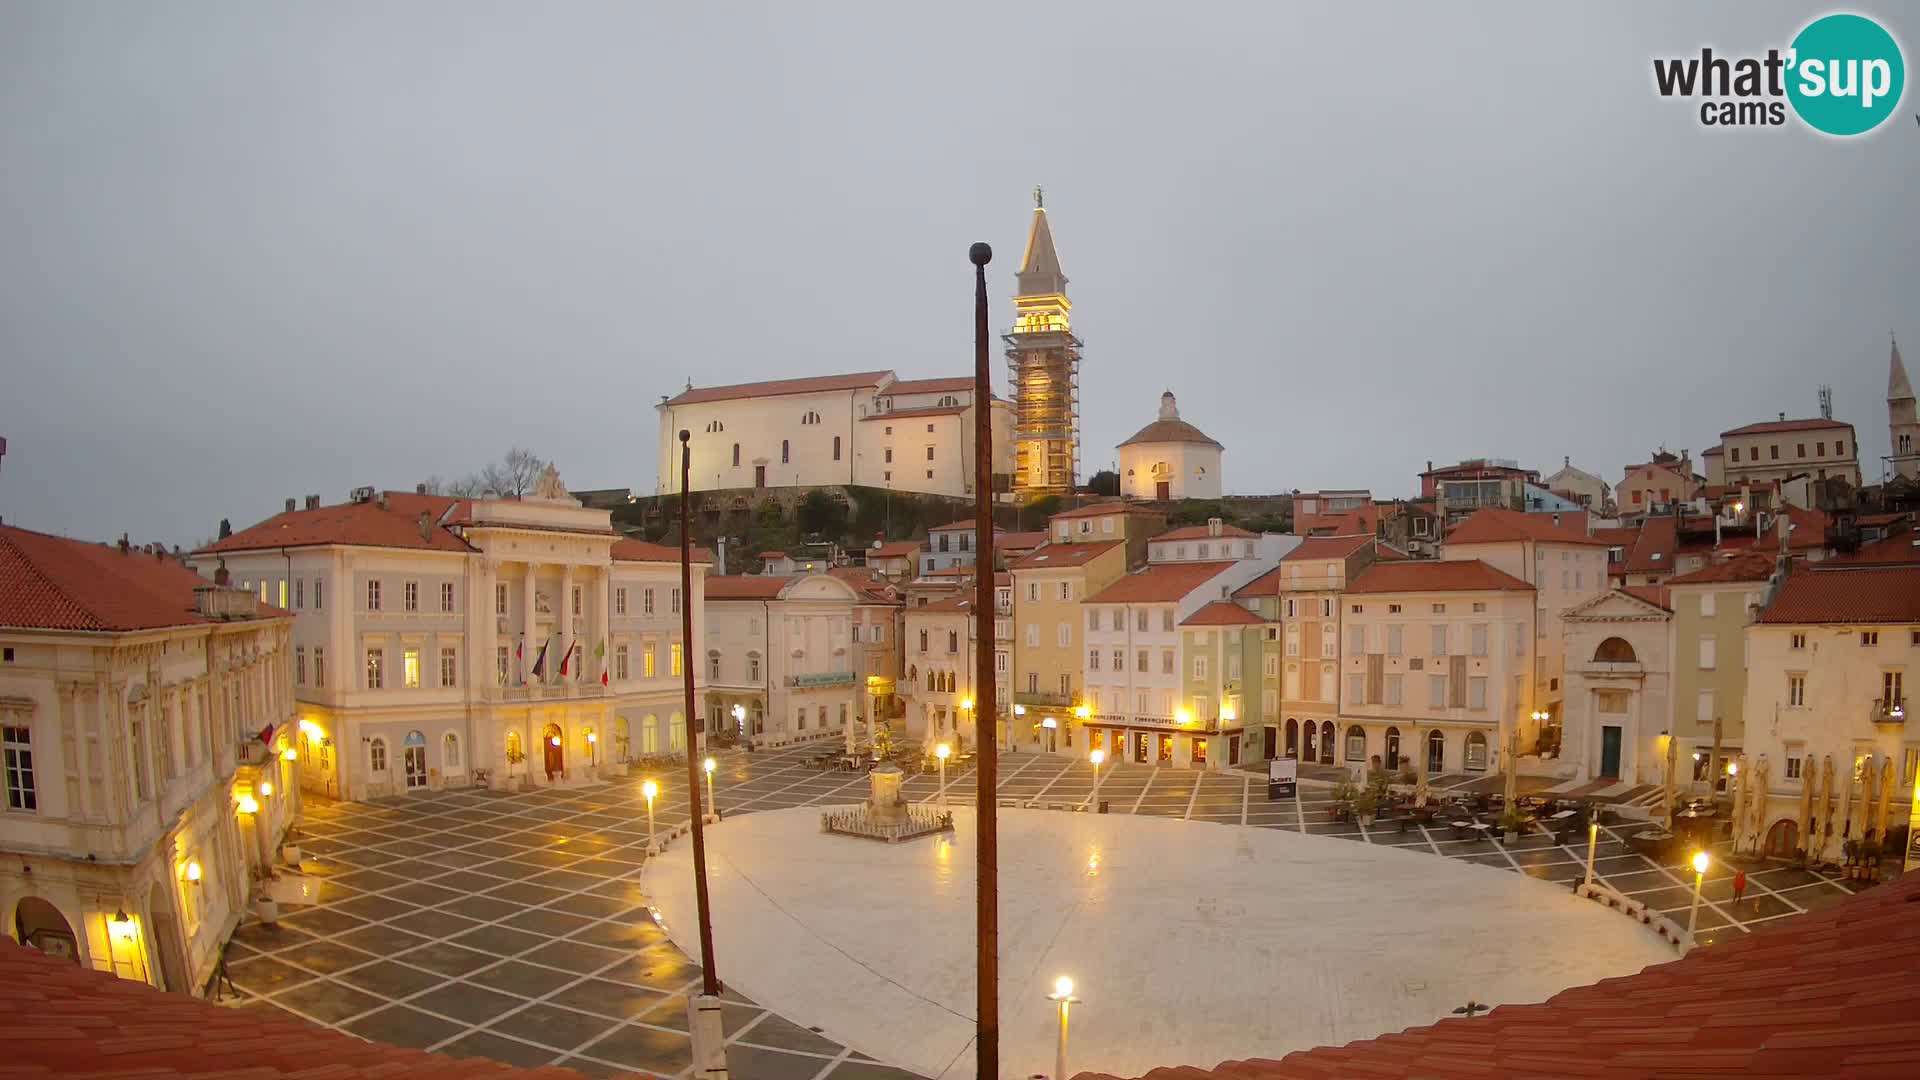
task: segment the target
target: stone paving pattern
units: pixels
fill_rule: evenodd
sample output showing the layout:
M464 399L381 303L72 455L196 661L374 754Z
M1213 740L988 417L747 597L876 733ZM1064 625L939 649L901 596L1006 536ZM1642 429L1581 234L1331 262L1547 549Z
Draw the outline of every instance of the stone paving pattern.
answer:
M638 1071L677 1077L691 1072L685 998L698 990L700 972L655 923L637 879L646 858L648 819L638 772L606 783L511 794L461 789L352 805L304 795L305 870L320 881L318 904L288 910L274 927L250 922L238 930L227 954L240 1008L283 1013L378 1041L529 1066L561 1064L595 1077ZM1510 848L1492 840L1452 840L1447 829L1329 822L1327 788L1303 783L1295 799L1268 803L1264 777L1242 772L1204 773L1124 763L1103 768L1098 795L1113 811L1238 826L1302 831L1368 843L1399 845L1570 885L1584 874L1585 837L1564 848L1537 831ZM755 1080L908 1080L913 1074L872 1061L729 992L725 1009L731 1069ZM866 793L865 775L807 767L813 748L722 754L714 788L722 813L858 802ZM1730 871L1717 862L1707 877L1699 923L1703 941L1839 901L1853 885L1787 867L1752 872L1744 901L1732 903ZM1632 853L1619 833L1603 828L1594 866L1600 881L1686 922L1692 870ZM1080 758L1023 752L1002 756L999 798L1065 809L1093 802L1093 770ZM688 821L683 767L646 772L662 785L654 817L662 831ZM975 780L970 763L948 769L946 796L955 805L972 805ZM912 777L903 788L908 799L930 799L938 793L937 773Z

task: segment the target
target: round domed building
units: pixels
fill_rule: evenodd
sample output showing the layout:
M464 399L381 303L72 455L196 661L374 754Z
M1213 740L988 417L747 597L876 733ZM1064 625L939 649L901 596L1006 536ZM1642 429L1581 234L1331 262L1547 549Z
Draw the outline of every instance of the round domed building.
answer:
M1117 446L1122 495L1131 498L1164 501L1178 499L1218 499L1222 494L1222 445L1180 418L1174 394L1170 390L1161 396L1158 418Z

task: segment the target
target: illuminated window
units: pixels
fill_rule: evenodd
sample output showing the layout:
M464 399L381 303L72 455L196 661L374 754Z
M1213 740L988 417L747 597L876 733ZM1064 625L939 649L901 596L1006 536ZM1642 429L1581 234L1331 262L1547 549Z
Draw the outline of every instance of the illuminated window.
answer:
M366 650L366 688L371 690L384 689L384 651L376 648Z
M682 644L674 641L670 646L670 675L677 677L682 674Z
M418 648L408 648L403 651L403 684L406 689L418 688L420 684L420 657Z
M653 643L647 643L642 650L642 677L648 679L654 678L656 670L656 651Z

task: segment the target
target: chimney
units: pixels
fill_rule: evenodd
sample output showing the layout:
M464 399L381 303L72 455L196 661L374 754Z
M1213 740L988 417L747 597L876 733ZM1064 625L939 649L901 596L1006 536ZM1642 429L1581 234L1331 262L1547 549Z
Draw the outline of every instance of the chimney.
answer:
M383 491L378 494L377 500L377 504L380 509L384 511L390 508L386 492Z
M130 545L128 535L124 533L119 539L117 544L119 552L124 555L128 553L130 549Z
M722 576L726 575L726 538L722 536L716 540L716 560L715 573ZM880 546L877 538L874 546Z
M293 512L296 508L297 503L295 498L289 496L285 501L284 507L286 512Z
M1212 537L1220 536L1222 532L1223 522L1221 518L1215 517L1207 519L1207 527L1208 535Z
M427 494L427 485L423 482L416 484L416 494L421 495Z
M1779 412L1778 417L1779 421L1784 422L1786 417L1784 412Z
M220 559L216 568L213 579L216 586L223 587L228 587L230 583L230 573L226 566L224 559Z
M424 510L420 512L418 517L420 534L423 540L431 540L432 527L431 518L429 513Z
M1560 513L1556 511L1552 517L1552 521L1555 528L1559 527L1561 523L1561 517Z
M319 508L320 502L320 498L318 494L308 494L305 500L305 509L312 510Z

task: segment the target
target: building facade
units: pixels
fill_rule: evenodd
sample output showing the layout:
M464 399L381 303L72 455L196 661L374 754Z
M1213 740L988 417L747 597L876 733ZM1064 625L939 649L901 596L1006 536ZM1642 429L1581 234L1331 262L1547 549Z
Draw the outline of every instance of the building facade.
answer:
M86 543L0 525L0 575L0 731L4 736L6 807L0 818L0 915L13 939L86 967L182 993L201 993L255 890L256 877L276 866L280 842L298 810L297 763L286 760L295 709L290 660L293 620L253 592L204 581L164 553Z
M1563 456L1563 467L1540 482L1550 491L1569 497L1595 514L1609 515L1614 511L1614 491L1601 477L1571 465L1570 456Z
M1654 511L1672 513L1674 507L1691 500L1698 485L1693 474L1691 461L1684 450L1677 455L1661 450L1648 461L1627 467L1617 491L1619 511L1625 517L1644 515Z
M1565 681L1561 761L1575 766L1577 778L1659 784L1664 778L1663 736L1668 732L1671 701L1670 610L1665 606L1663 589L1622 586L1569 609L1563 617Z
M907 734L929 746L945 741L957 751L973 747L978 733L975 728L976 704L983 699L977 684L979 645L974 617L974 592L965 587L954 595L906 610Z
M873 709L855 671L852 626L861 598L850 584L827 573L780 576L716 576L706 580L706 650L710 667L707 680L709 715L732 717L742 736L759 746L776 746L831 737L855 742L866 737L856 722L860 712Z
M1066 295L1067 280L1061 266L1039 191L1017 280L1014 326L1004 337L1013 405L1012 436L1012 491L1021 501L1073 493L1077 485L1079 436L1078 371L1083 343L1071 329L1071 304Z
M1429 461L1427 469L1420 474L1422 499L1433 499L1435 510L1449 527L1484 508L1520 509L1523 505L1525 485L1539 483L1538 471L1522 469L1515 460L1482 458L1463 461L1455 465L1436 468Z
M1080 680L1085 639L1083 602L1122 576L1128 567L1126 540L1109 539L1047 544L1010 564L1015 629L1009 738L1050 751L1073 747L1074 706L1082 704Z
M1180 499L1220 499L1223 489L1222 466L1223 446L1181 418L1173 392L1167 390L1161 397L1157 418L1117 446L1122 497L1163 502Z
M1738 756L1749 742L1744 703L1752 660L1748 645L1748 629L1766 601L1778 575L1778 557L1750 551L1665 581L1672 613L1670 647L1672 683L1669 730L1679 742L1673 754L1679 771L1675 781L1680 789L1703 792L1714 752L1716 725L1723 760Z
M1720 433L1719 477L1708 476L1709 483L1737 488L1745 484L1756 486L1803 475L1818 481L1839 477L1855 488L1862 482L1857 458L1858 448L1852 424L1825 418L1789 420L1783 412L1777 420L1746 425Z
M200 551L190 561L204 575L227 574L293 612L293 678L302 734L301 785L331 797L359 800L488 782L506 787L581 783L650 756L687 750L682 669L694 662L697 684L706 676L683 642L679 550L616 537L607 511L586 508L570 497L551 468L532 494L518 499L462 500L416 493L358 491L347 504L322 508L317 497ZM700 597L710 558L701 552L692 568L695 641L704 629Z

